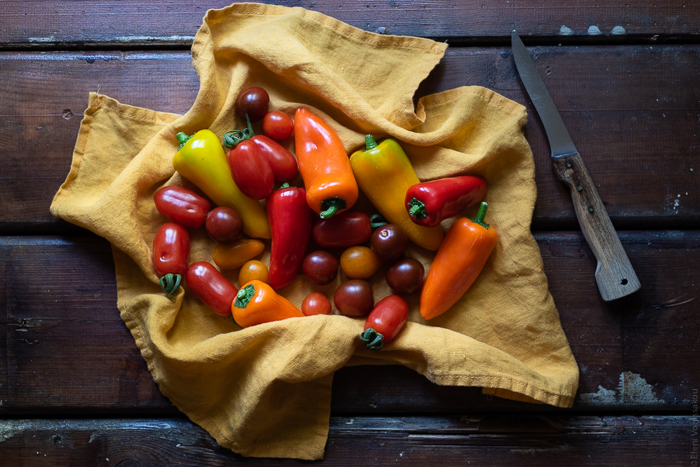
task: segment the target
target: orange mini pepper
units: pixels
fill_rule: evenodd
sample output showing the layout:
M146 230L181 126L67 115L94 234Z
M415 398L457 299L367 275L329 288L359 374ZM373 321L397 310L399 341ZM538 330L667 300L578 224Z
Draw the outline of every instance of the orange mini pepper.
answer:
M291 318L305 316L301 311L285 298L278 294L267 284L258 280L252 280L241 287L236 297L231 306L232 316L236 323L243 327L247 327L259 324Z
M420 315L426 319L432 319L442 314L455 304L467 291L477 278L496 245L498 240L496 231L483 221L488 207L486 203L482 202L477 216L471 219L462 217L455 220L445 237L432 263L422 290L420 302Z
M296 154L300 172L302 176L306 190L307 203L313 211L320 214L321 218L329 218L336 214L351 208L356 202L358 195L358 186L354 176L352 168L342 142L337 134L328 124L305 108L299 108L296 112L294 121L295 143Z

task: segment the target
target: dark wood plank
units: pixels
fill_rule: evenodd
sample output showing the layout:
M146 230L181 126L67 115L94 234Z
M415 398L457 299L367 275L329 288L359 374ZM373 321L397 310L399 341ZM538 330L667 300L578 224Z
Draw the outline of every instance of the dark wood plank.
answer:
M378 417L332 417L323 465L370 465L396 463L407 466L444 465L505 465L538 466L543 464L562 465L562 455L567 466L689 466L697 449L693 436L698 419L690 416L562 416L492 416ZM270 465L298 465L300 461L259 458L244 458L220 446L201 428L181 419L129 420L38 420L0 421L0 457L10 465L62 467L77 465L181 465L185 466Z
M116 309L116 292L110 246L96 237L50 238L0 237L0 255L5 280L0 284L1 322L6 343L0 350L0 361L7 365L4 385L0 385L0 414L93 413L113 414L176 413L168 401L159 393ZM700 232L621 232L622 241L643 286L640 292L623 300L606 304L599 296L593 275L596 263L582 236L575 233L544 233L536 234L549 280L549 286L560 313L562 324L581 369L581 380L575 409L587 411L604 410L685 411L700 382L700 363L695 354L700 341L700 316L697 312L697 298L700 294ZM506 401L481 395L479 389L440 387L404 367L361 367L343 369L337 373L334 385L333 409L335 413L445 412L554 410L546 407Z
M395 35L410 35L458 40L506 38L514 28L526 35L547 36L556 40L605 38L609 40L642 39L689 37L700 32L700 8L694 1L661 2L648 0L639 2L618 0L602 3L592 0L579 1L574 4L550 5L535 0L490 2L471 0L394 0L383 2L347 2L340 0L317 2L313 0L281 0L263 2L291 6L299 6L324 13L363 30ZM0 33L0 42L31 46L43 46L65 42L129 45L167 44L188 45L198 29L207 8L220 8L230 4L232 0L214 0L204 3L193 0L176 2L171 1L133 0L113 4L97 1L26 1L12 0L3 2L4 27Z
M615 226L619 229L700 228L700 194L697 189L700 169L700 146L697 142L697 122L700 117L700 103L696 94L697 75L700 70L700 46L610 47L587 46L583 47L536 47L531 50L579 150ZM0 53L0 79L9 84L0 88L0 99L4 104L0 128L2 148L10 148L0 169L0 198L5 208L0 213L0 234L76 232L50 216L48 206L67 173L78 129L89 91L99 91L128 104L183 114L193 103L199 85L187 52L71 53L50 53ZM419 96L463 85L482 85L528 106L530 117L526 133L535 155L538 198L533 223L533 229L578 229L568 189L554 177L545 134L519 81L508 48L450 48L445 58L419 89Z

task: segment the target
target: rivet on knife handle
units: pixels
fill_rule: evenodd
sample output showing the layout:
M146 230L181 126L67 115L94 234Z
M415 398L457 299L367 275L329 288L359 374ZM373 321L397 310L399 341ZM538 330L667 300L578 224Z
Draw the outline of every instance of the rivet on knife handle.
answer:
M552 161L558 178L569 185L576 214L583 233L597 260L597 268L595 274L596 280L602 297L606 302L623 297L637 291L640 287L640 283L622 245L611 221L579 154L573 154L564 156L553 157Z
M602 203L595 187L552 99L527 50L514 30L512 37L512 47L515 63L524 86L534 105L546 131L552 153L552 160L558 177L570 186L572 199L577 217L583 233L598 262L595 276L602 298L607 301L620 298L637 291L640 287L639 281Z

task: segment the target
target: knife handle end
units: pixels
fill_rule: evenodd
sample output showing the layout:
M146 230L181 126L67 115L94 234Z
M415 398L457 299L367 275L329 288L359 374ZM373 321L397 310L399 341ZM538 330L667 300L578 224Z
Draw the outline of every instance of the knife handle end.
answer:
M630 262L594 185L579 154L575 153L561 156L552 156L554 168L558 178L570 187L572 199L576 214L583 233L598 262L595 276L602 298L606 301L618 299L636 292L642 286Z

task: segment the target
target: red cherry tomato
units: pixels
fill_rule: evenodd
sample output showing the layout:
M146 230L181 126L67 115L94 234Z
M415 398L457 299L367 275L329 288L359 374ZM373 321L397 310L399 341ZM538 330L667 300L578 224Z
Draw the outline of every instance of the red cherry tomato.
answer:
M304 300L302 304L302 312L305 316L309 316L323 314L330 314L332 307L329 299L324 294L317 292L315 292L308 295Z
M319 250L311 253L306 256L302 264L302 269L307 278L319 285L326 285L333 281L338 274L339 261L329 252L323 250Z
M243 222L241 216L234 209L226 207L218 207L209 212L206 218L206 230L211 238L218 243L224 243L231 242L239 237L243 228Z
M263 88L257 87L252 87L242 92L239 96L236 103L236 111L239 116L245 120L246 113L252 122L262 119L267 114L269 103L269 94Z
M282 146L268 137L263 135L257 135L250 138L258 147L266 158L273 172L276 183L290 182L298 175L298 168L297 161L293 155L286 149Z
M406 301L396 295L391 295L379 301L372 310L365 323L364 332L359 336L370 350L380 350L383 345L393 340L402 328L407 319L409 309Z
M255 143L249 140L244 140L228 152L227 157L231 170L234 181L242 193L253 199L259 200L268 197L272 192L274 188L274 174L264 155Z
M314 241L324 248L347 248L365 243L370 239L372 232L369 218L365 213L345 211L328 219L321 219L313 226L312 235Z
M186 281L189 288L205 305L217 314L223 316L231 315L231 306L239 290L234 286L211 264L203 261L193 263L187 270L186 275Z
M153 250L153 257L155 269L158 277L162 277L168 274L176 274L183 276L187 270L190 248L190 240L188 231L182 226L176 223L170 222L161 226L154 239Z
M192 228L198 228L204 223L207 213L211 207L210 202L206 199L193 191L184 187L178 186L170 186L159 189L154 196L154 202L157 209L164 216L185 227Z
M266 135L275 140L282 140L290 136L293 132L294 128L294 124L290 116L283 112L275 110L267 113L263 120L263 128L265 135Z
M421 290L424 284L424 276L425 274L423 265L417 260L413 258L405 258L395 262L387 269L385 277L387 283L396 293L404 295L412 294Z

